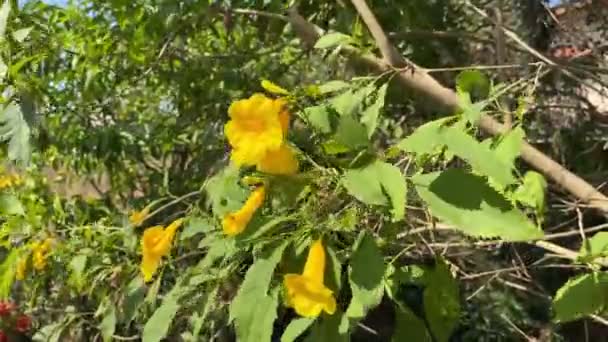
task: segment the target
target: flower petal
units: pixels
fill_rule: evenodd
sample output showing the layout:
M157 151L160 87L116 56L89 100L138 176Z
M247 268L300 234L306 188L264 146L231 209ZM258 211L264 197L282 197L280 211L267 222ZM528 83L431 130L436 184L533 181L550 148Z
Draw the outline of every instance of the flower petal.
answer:
M299 168L299 164L293 149L288 144L283 144L278 150L268 151L264 157L260 161L257 165L258 171L270 174L281 175L292 175L297 173Z

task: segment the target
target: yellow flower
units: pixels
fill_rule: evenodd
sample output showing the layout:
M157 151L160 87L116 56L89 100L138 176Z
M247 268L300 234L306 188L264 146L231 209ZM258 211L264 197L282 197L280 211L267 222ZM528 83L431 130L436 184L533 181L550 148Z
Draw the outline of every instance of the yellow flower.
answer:
M41 271L46 267L47 263L47 259L50 254L50 249L54 240L52 238L48 238L43 241L40 241L33 244L31 248L32 252L32 262L34 269Z
M5 175L0 175L0 190L14 186L21 185L22 181L21 177L17 174L3 174Z
M231 158L237 166L248 165L255 165L265 156L268 151L276 150L280 148L287 130L289 122L289 115L284 109L285 101L280 99L274 100L267 97L262 94L254 94L249 99L239 100L230 105L228 112L231 119L225 126L224 130L229 143L233 148Z
M181 225L184 220L180 218L173 222L165 229L161 226L156 226L146 229L143 234L141 241L142 253L143 254L141 266L141 271L146 282L150 281L160 264L162 257L169 254L176 231Z
M222 223L224 234L231 236L237 235L244 231L244 230L255 213L263 203L265 196L265 186L260 186L254 190L244 204L240 209L225 216Z
M292 307L300 316L307 317L315 317L319 315L322 310L331 315L336 311L336 302L332 291L324 285L325 253L321 240L317 240L311 245L302 274L289 274L285 275L284 282L287 297L286 302L287 307Z
M270 174L285 175L292 175L297 173L299 168L299 164L293 149L288 144L284 144L277 150L269 151L265 156L257 165L258 171Z
M150 211L152 205L148 205L140 211L135 211L129 216L129 220L130 224L134 227L138 227L139 226L144 222L148 215Z
M27 269L27 264L28 258L24 257L20 259L19 260L17 264L15 276L17 280L24 280L25 278L26 273Z

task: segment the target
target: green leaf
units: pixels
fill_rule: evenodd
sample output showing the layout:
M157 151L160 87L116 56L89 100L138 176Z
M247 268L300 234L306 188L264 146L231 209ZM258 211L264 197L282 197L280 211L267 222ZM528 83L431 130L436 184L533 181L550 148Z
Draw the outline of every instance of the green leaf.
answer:
M419 195L428 205L433 215L450 224L456 229L470 236L485 238L501 238L507 241L521 241L537 239L543 236L543 231L536 226L520 211L515 208L503 197L486 183L482 177L476 176L459 169L449 169L445 171L418 175L411 177Z
M322 144L323 150L326 154L330 155L334 155L347 152L350 151L350 148L344 145L333 140L328 140Z
M24 41L29 35L33 28L34 27L28 27L26 28L21 29L14 31L12 34L14 40L20 43Z
M8 154L9 160L17 161L26 164L28 163L31 155L30 142L30 128L21 111L20 107L13 103L9 103L0 114L0 141L9 141Z
M203 248L208 247L207 253L204 258L200 261L196 267L201 270L206 269L214 264L218 259L222 258L226 258L231 255L237 251L234 239L228 239L223 236L224 235L216 234L206 236L199 244L198 248Z
M583 260L591 260L596 258L608 256L608 232L599 232L592 237L584 241L579 251L579 257Z
M128 324L132 321L139 308L144 301L146 292L146 288L142 278L140 277L136 277L127 285L126 292L122 305L121 312L121 322Z
M314 324L309 335L305 339L306 342L345 342L349 341L348 331L349 323L348 318L338 310L332 316L324 315Z
M346 170L343 177L342 182L349 193L360 201L370 205L385 205L387 201L382 189L382 185L380 181L375 163L371 163L362 168Z
M170 326L180 307L179 300L184 293L184 289L180 284L176 284L167 294L160 305L146 323L143 330L142 339L143 342L157 342L162 340L166 335L169 330Z
M513 165L516 159L520 155L525 136L525 133L521 126L518 126L513 128L501 138L494 149L495 154L508 165Z
M343 90L351 86L350 85L350 84L346 82L338 80L332 80L320 85L318 89L321 94L325 94L335 92L341 90Z
M538 213L544 212L545 206L545 194L547 186L547 183L543 175L534 171L528 171L524 176L522 184L516 189L512 196L514 200L536 209Z
M403 305L397 305L395 312L395 330L391 340L394 342L410 341L423 342L433 342L432 336L429 333L423 320L416 316L410 309Z
M440 147L444 145L441 135L442 128L450 118L443 118L441 119L429 122L419 127L411 134L399 142L396 146L403 151L422 155L423 154L434 154L438 147Z
M0 9L0 38L5 38L5 35L8 21L9 15L11 11L11 1L7 0L4 0L4 1L1 8Z
M25 211L21 203L15 195L3 193L5 194L0 194L0 214L5 215L24 215Z
M82 254L74 256L69 264L71 271L70 277L70 281L80 292L85 284L85 270L88 257L89 256Z
M362 148L367 146L369 142L365 126L350 116L344 115L340 116L334 138L337 142L351 149L357 149Z
M180 240L186 240L198 234L208 233L213 230L215 226L212 221L208 218L200 217L191 217L188 221L185 227L180 235Z
M329 133L332 131L331 122L330 118L332 114L329 111L327 106L321 105L310 107L304 109L304 115L309 124L315 129L322 133Z
M352 292L352 300L345 314L351 318L363 318L369 310L377 306L382 299L384 292L383 275L384 277L385 266L382 254L373 237L363 230L360 234L351 259L349 273L349 280Z
M382 109L384 108L384 103L387 90L388 86L388 83L384 83L378 90L375 101L368 107L365 110L362 114L361 122L366 126L367 130L368 137L372 138L371 137L376 129L378 124L378 118Z
M267 91L272 94L281 95L289 95L289 91L268 80L262 80L261 82L261 86Z
M303 333L314 323L315 319L311 318L298 318L291 321L283 333L281 337L281 342L293 342Z
M206 189L209 196L209 200L213 211L216 216L221 218L228 213L239 209L247 197L248 194L246 190L239 185L239 168L228 166L210 179L207 185Z
M110 303L110 304L106 306L103 318L99 326L100 331L104 342L113 341L113 336L116 328L116 324L117 320L116 315L115 306Z
M342 266L333 248L328 244L326 247L327 261L327 265L325 271L325 281L327 286L335 293L339 293L342 285L341 280L342 271L341 273Z
M442 260L438 260L436 265L433 271L426 274L427 282L423 295L424 309L426 317L432 333L438 342L447 342L458 323L460 314L460 306L459 287L458 283L452 276L447 265Z
M343 179L343 183L349 193L359 200L367 204L374 205L387 205L387 200L386 195L388 195L392 208L393 220L396 221L403 219L405 212L407 185L405 178L397 167L382 161L377 160L361 168L346 170Z
M391 164L383 162L376 162L376 169L381 185L391 202L392 207L391 211L393 217L393 221L401 221L405 216L405 210L407 191L407 184L404 176L401 172L399 168Z
M273 328L273 323L276 318L276 308L278 304L276 291L271 296L267 295L271 279L277 264L278 264L288 243L284 243L274 249L270 255L258 259L250 266L240 287L234 299L230 305L230 321L234 320L236 329L237 339L240 341L270 341Z
M608 289L608 273L603 272L599 273L593 273L581 275L571 279L563 286L558 290L553 300L554 321L558 322L567 322L582 318L588 315L599 313L606 308Z
M476 70L469 70L461 72L457 77L456 80L456 88L458 92L463 93L469 93L472 99L475 98L487 98L489 94L490 90L490 82L488 78L482 73Z
M359 112L365 99L376 90L374 83L369 83L368 85L357 89L351 89L329 99L329 104L338 114L353 117L359 117Z
M9 297L15 276L16 268L16 264L18 260L18 253L17 249L12 249L9 253L4 259L0 267L0 299L6 299Z
M503 188L515 182L516 180L512 173L512 165L508 165L486 146L480 143L474 138L456 127L449 127L442 130L441 135L444 143L452 153L469 163L475 171L489 177Z
M319 49L323 49L332 48L339 45L348 44L352 42L352 38L348 35L338 32L332 32L325 35L319 38L315 44L314 48Z

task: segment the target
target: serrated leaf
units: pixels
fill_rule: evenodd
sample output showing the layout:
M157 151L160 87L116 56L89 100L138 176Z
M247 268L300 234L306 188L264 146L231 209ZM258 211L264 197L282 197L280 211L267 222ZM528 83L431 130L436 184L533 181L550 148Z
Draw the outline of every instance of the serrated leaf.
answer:
M135 277L127 286L124 300L122 304L121 313L121 322L129 324L133 319L138 309L144 301L146 292L146 288L142 278L140 277Z
M206 189L213 212L217 217L221 218L228 213L237 210L241 207L247 196L247 191L238 184L240 184L239 171L237 167L228 166L210 179L207 185Z
M327 263L325 271L325 281L327 286L335 293L339 293L342 285L341 280L342 271L341 273L342 266L334 250L331 245L327 245L326 248L327 259Z
M14 40L20 43L24 41L29 35L33 28L34 27L26 27L28 28L24 28L14 31L12 34Z
M544 212L545 206L545 192L547 187L547 183L543 175L534 171L527 171L524 176L522 184L517 188L513 194L513 199L524 204L536 209L538 213Z
M366 108L362 114L361 122L366 126L367 130L368 137L371 137L376 129L378 124L378 118L380 115L380 113L384 106L385 98L388 86L388 83L385 83L379 88L377 92L375 101L371 105Z
M329 112L327 106L323 105L316 106L305 108L303 113L306 119L311 126L315 129L322 133L328 134L332 131L331 121L331 117L332 113Z
M117 323L115 307L111 304L106 306L103 318L99 326L100 331L104 342L113 341L113 337L116 327L116 321Z
M142 339L143 342L157 342L162 340L168 332L174 318L180 308L179 300L184 293L184 289L180 284L176 284L167 294L160 305L146 323L143 330Z
M329 140L323 143L322 144L323 150L326 154L330 155L334 155L347 152L350 151L350 148L342 144L337 142L334 140Z
M398 221L403 219L405 215L405 210L407 191L407 184L404 177L399 168L391 164L383 162L376 162L376 167L377 173L382 187L390 199L392 208L391 211L393 217L393 221Z
M8 21L9 15L11 11L11 1L5 0L0 8L0 38L5 38L5 35Z
M456 88L458 92L463 93L469 93L472 99L477 98L485 98L489 95L490 89L490 81L484 74L479 71L475 70L467 70L460 73L456 78Z
M412 341L421 342L432 342L433 340L425 325L424 321L415 315L410 309L403 305L397 305L395 312L395 330L392 337L392 342Z
M586 239L583 243L579 251L579 258L586 260L591 260L600 257L604 257L608 256L608 232L599 232L590 238Z
M338 80L333 80L325 83L319 86L318 89L321 94L325 94L330 93L337 91L346 89L346 88L350 87L350 84L346 82Z
M365 126L351 116L343 115L338 119L338 124L334 138L337 142L351 149L359 149L367 146L369 142Z
M328 103L336 112L342 116L358 117L359 111L363 105L363 101L376 90L374 83L371 83L363 87L346 91L329 99Z
M420 154L430 154L435 152L437 148L444 145L441 136L442 127L444 126L449 119L447 117L442 119L436 120L426 123L418 128L410 135L399 142L396 146L398 148L405 152Z
M382 299L384 292L383 278L385 269L385 265L383 260L383 256L373 237L366 232L361 232L352 255L349 268L349 278L352 294L351 302L346 312L347 317L359 319L365 317L368 311L378 305Z
M320 49L325 49L332 48L344 44L348 44L352 42L352 38L348 35L338 32L333 32L324 35L318 39L313 48Z
M240 341L269 341L272 334L273 323L276 318L276 308L278 304L276 290L272 295L268 295L268 291L271 279L277 264L281 259L283 252L289 243L283 243L279 247L275 248L269 256L258 259L248 270L235 298L230 305L230 320L235 322L237 338Z
M283 333L281 337L281 342L293 342L302 334L314 323L315 319L309 318L297 318L292 320L287 327Z
M360 201L370 205L384 205L388 202L382 190L382 186L379 179L375 163L373 163L361 168L346 170L343 177L342 181L348 192Z
M268 80L262 80L261 82L261 86L267 91L272 94L281 95L289 95L289 91Z
M454 228L470 236L485 238L501 238L507 241L521 241L537 239L543 237L543 232L535 225L520 211L515 208L503 197L486 183L482 177L476 176L459 169L449 169L445 171L418 175L411 177L419 195L429 207L433 215L445 222L454 226Z
M340 311L336 311L333 315L323 315L320 320L319 318L312 327L310 334L305 339L306 342L345 342L349 341L348 331L349 325L349 321L346 315L341 313Z
M393 165L382 161L377 160L361 168L346 170L343 179L343 183L350 194L359 200L367 204L374 205L388 205L387 194L392 207L393 221L404 219L405 211L407 184L404 177L399 169Z
M84 273L88 257L89 256L82 254L74 256L71 261L69 265L71 270L70 279L71 283L80 291L84 285L85 280L84 277Z
M477 172L489 177L503 188L515 182L516 180L512 173L512 165L508 165L486 146L480 143L470 135L455 127L447 127L441 131L441 137L448 150L467 162Z
M559 322L567 322L582 318L588 315L599 313L606 308L607 300L606 296L608 293L608 273L602 272L581 275L570 279L567 283L558 290L553 300L554 321Z
M179 239L184 240L188 239L198 234L207 233L216 228L212 221L207 218L201 217L191 217L188 221L185 227L181 233Z
M458 323L460 312L459 284L452 276L446 263L438 259L436 266L432 271L425 274L427 285L423 293L424 311L431 330L437 342L447 342Z
M481 117L484 109L487 105L487 102L484 101L473 103L472 104L468 98L468 94L466 94L467 99L461 99L460 105L459 105L462 111L462 115L465 120L475 125Z
M525 133L521 126L518 126L513 128L501 138L494 149L495 154L508 165L513 165L515 160L520 155L525 136Z
M14 195L4 193L6 194L0 194L0 215L24 215L25 211L19 199Z
M14 103L10 103L5 107L0 115L0 121L2 125L0 127L0 141L9 141L8 156L10 160L17 161L26 164L29 162L31 154L30 139L30 128L21 111L20 107Z

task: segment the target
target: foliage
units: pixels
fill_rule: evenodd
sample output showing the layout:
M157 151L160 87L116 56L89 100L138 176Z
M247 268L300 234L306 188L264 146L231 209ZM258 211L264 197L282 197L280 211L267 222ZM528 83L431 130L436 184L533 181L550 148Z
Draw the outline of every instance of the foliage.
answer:
M20 303L33 318L34 341L90 340L195 341L217 340L260 341L345 341L366 336L364 330L378 313L392 326L372 326L384 340L448 341L462 335L471 314L470 300L478 294L463 269L477 262L483 273L515 260L475 250L474 243L526 243L543 239L548 206L546 181L542 175L518 165L529 125L526 115L516 115L510 128L492 138L481 139L475 126L483 115L501 112L498 99L509 91L474 69L446 77L459 93L462 110L445 118L432 118L392 85L397 69L373 76L353 77L368 70L339 56L344 47L362 54L374 51L374 44L354 10L341 2L301 1L298 11L328 29L310 48L301 43L281 14L286 7L282 1L247 2L179 1L80 1L61 8L32 0L20 7L6 0L0 9L0 140L7 167L0 173L0 259L0 296ZM584 242L576 261L593 271L575 276L558 290L553 301L554 320L562 323L605 311L606 275L596 269L606 257L606 233L599 233ZM373 3L389 33L400 28L450 30L470 28L478 19L466 17L459 3L418 1ZM442 65L439 51L426 41L398 41L397 48L429 67ZM452 244L463 246L473 255L470 259L450 256ZM311 317L299 317L297 307L320 305L325 304ZM457 59L465 57L465 48L454 42L444 42ZM233 157L247 148L254 152L239 156L238 166ZM286 285L289 275L296 280L294 288ZM225 128L230 119L239 130ZM152 259L153 271L143 267ZM598 296L581 300L587 292Z

